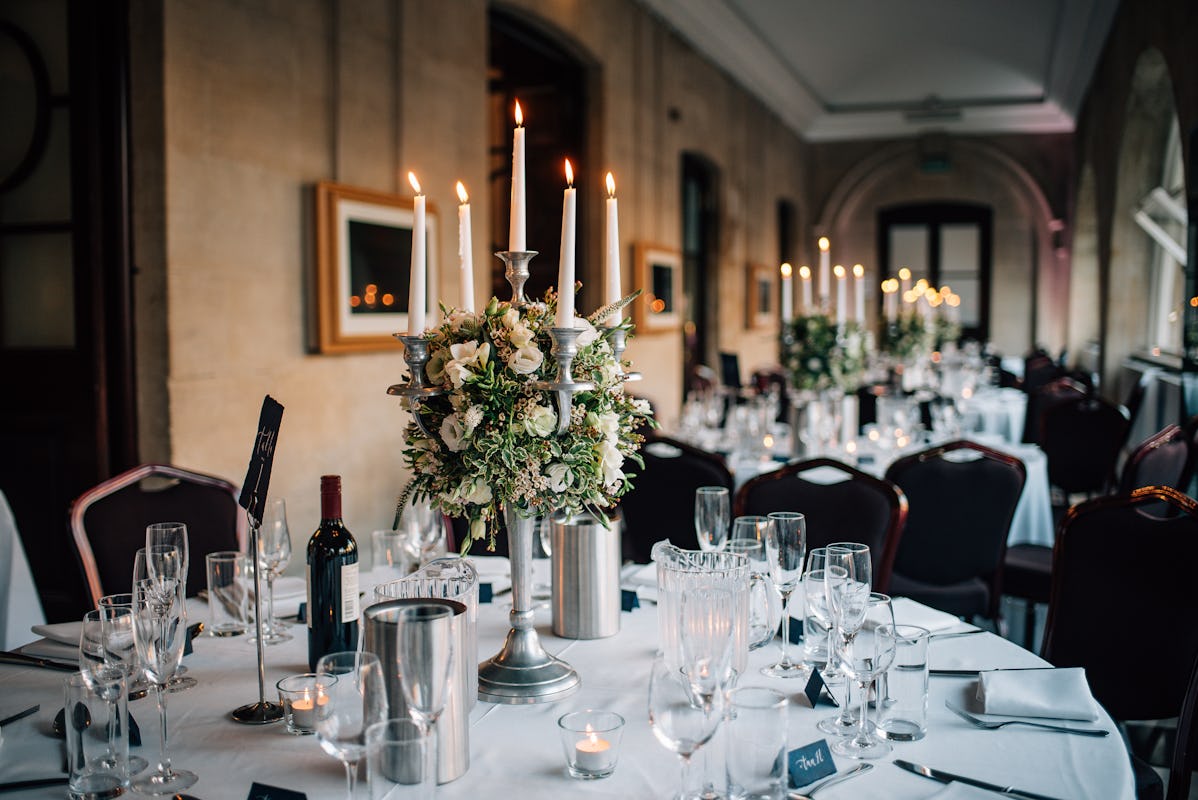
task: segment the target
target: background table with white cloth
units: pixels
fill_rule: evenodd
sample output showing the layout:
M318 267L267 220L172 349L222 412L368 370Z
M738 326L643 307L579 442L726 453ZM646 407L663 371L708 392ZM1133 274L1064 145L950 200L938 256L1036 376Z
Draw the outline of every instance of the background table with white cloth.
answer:
M543 644L578 668L583 683L571 698L547 705L509 706L479 703L471 714L469 770L463 777L440 788L443 799L513 797L535 800L568 796L629 799L671 796L679 787L679 761L652 736L646 709L648 675L658 639L656 606L648 602L623 616L618 636L582 642L552 636L548 608L536 611ZM939 784L902 771L889 762L895 757L1060 798L1096 797L1129 800L1134 796L1129 762L1119 733L1097 739L1012 727L996 731L977 730L945 709L945 699L961 700L974 686L976 678L932 677L928 735L922 742L896 743L892 756L876 762L872 772L821 793L823 799L924 800L943 790ZM173 762L200 775L190 794L205 800L243 800L254 781L305 792L310 799L344 797L344 774L339 762L322 751L314 737L288 736L282 724L251 728L230 722L228 711L257 697L254 646L243 637L228 639L199 638L185 662L199 686L168 696L169 728ZM5 730L0 755L0 782L61 775L64 745L49 735L51 720L63 703L63 673L0 664L0 716L38 702L42 710ZM567 777L556 721L565 712L586 708L610 709L627 720L616 773L604 780L584 782ZM995 635L980 634L932 641L929 659L933 668L1019 667L1044 665L1038 657ZM836 710L828 706L811 709L796 682L766 678L757 670L778 656L771 645L750 654L750 668L740 685L770 685L790 695L789 742L792 749L821 738L814 725ZM267 686L284 676L307 671L305 630L297 625L293 642L266 648ZM496 653L507 630L507 607L498 602L479 607L479 654ZM152 698L129 704L142 730L144 744L136 751L150 760L156 755L158 722ZM12 798L63 797L62 786L11 793ZM207 618L204 603L193 603L192 620ZM1115 731L1111 718L1101 712L1097 725ZM548 561L537 561L538 579L546 579ZM853 763L838 757L836 766L843 770Z

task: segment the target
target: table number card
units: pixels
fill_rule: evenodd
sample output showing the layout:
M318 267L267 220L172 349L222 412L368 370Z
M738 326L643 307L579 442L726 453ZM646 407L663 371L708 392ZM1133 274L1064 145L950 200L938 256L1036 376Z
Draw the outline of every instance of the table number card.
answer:
M247 800L307 800L306 795L303 793L257 782L253 782Z
M822 739L808 745L796 749L789 752L788 759L789 776L791 787L795 789L808 785L819 779L832 775L837 771L827 741Z
M274 455L284 407L268 395L263 400L257 432L249 466L238 502L247 512L255 526L262 522Z
M814 669L812 674L803 691L813 709L821 702L833 706L838 706L838 702L827 688L821 675L818 669Z

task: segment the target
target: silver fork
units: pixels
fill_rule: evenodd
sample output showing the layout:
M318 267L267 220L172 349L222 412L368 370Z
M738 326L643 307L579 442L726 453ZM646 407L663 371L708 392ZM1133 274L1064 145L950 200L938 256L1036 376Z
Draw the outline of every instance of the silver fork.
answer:
M1109 735L1109 731L1089 729L1074 728L1024 720L989 721L981 719L966 711L946 701L945 706L962 718L979 728L991 730L1002 728L1009 725L1021 725L1059 732L1094 737L1104 737Z

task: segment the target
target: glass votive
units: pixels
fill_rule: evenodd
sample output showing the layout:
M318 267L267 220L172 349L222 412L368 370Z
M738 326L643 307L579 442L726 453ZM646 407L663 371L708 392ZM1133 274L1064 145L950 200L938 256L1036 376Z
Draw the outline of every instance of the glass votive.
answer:
M328 698L325 692L331 679L327 676L322 679L323 687L317 688L316 683L317 674L311 673L285 677L276 683L280 702L284 710L287 733L298 735L309 735L315 733L316 715L316 706L327 704Z
M588 709L564 714L558 721L562 744L570 776L585 780L605 778L615 770L622 732L625 721L622 716L614 712Z

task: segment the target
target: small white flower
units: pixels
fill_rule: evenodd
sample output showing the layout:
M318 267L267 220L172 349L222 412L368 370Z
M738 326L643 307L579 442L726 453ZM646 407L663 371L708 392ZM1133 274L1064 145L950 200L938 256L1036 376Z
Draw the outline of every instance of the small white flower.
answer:
M632 401L634 407L636 411L642 414L648 415L652 413L652 408L650 402L643 398L634 398Z
M489 358L490 344L471 341L451 345L450 350L452 357L445 365L445 372L449 377L455 389L460 389L466 380L472 376L479 369L485 366Z
M569 487L572 481L572 474L570 468L566 464L559 462L554 462L546 468L545 473L549 480L549 487L552 492L559 493L565 492Z
M534 337L528 326L522 323L519 323L512 327L509 337L509 342L513 348L522 348L527 346L533 342Z
M459 486L455 493L459 499L464 503L472 503L478 505L484 505L490 503L492 499L492 492L490 486L480 479L470 479Z
M459 310L457 310L448 314L448 320L453 331L460 332L467 323L471 323L477 327L476 317L473 313Z
M486 534L486 526L485 519L480 516L471 520L469 529L471 538L475 540L480 540L484 538Z
M528 410L522 421L525 431L533 436L544 438L555 431L557 424L557 415L551 407L540 405L532 405Z
M624 477L622 466L624 458L614 444L609 441L605 440L595 447L599 457L599 470L604 486L610 487L622 481Z
M463 441L467 435L464 424L457 413L451 413L444 418L439 431L442 439L449 450L453 452L459 452L464 448Z
M442 349L438 349L431 354L425 368L426 374L429 380L435 384L439 384L443 382L445 378L445 365L450 356L449 351Z
M463 413L463 421L468 432L472 433L483 420L484 413L482 407L478 405L472 405Z
M575 316L574 321L574 327L583 331L577 338L577 345L580 349L586 347L596 341L599 335L596 329L585 317Z
M600 368L601 378L601 382L605 385L610 385L618 382L621 372L621 367L613 360L608 360L603 362Z
M614 444L618 439L620 419L618 415L610 410L596 415L595 428L603 435L605 439Z
M508 329L511 330L515 328L520 322L520 316L518 311L514 308L508 308L505 312L501 319L502 324Z
M518 374L530 374L539 369L544 360L544 356L539 349L534 346L530 345L516 349L508 359L508 367Z

